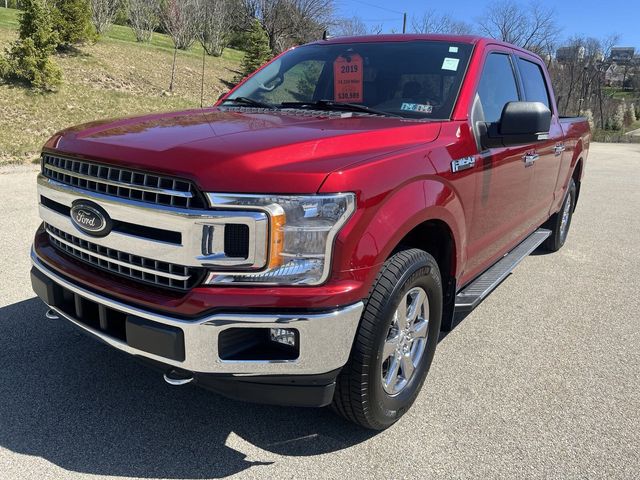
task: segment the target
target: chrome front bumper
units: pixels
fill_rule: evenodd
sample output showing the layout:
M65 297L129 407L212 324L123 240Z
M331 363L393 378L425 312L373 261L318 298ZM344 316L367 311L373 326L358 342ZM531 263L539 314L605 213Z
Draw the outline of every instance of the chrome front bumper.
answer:
M37 270L56 284L81 297L125 314L142 318L165 326L176 327L183 331L185 356L184 362L173 360L131 347L127 343L88 326L57 308L51 306L58 314L110 346L131 354L197 373L223 373L237 375L309 375L325 373L340 368L347 362L363 307L361 302L324 313L300 314L217 314L190 321L170 317L138 308L89 291L63 278L46 266L32 248L31 255L32 263ZM259 361L222 360L218 354L218 335L227 328L253 328L295 328L299 331L300 353L296 360Z

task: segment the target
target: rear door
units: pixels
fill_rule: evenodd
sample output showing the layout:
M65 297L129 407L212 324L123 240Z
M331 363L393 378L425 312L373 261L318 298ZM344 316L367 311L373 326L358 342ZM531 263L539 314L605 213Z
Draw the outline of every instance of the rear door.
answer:
M548 139L532 144L532 153L537 159L530 168L533 177L529 193L528 209L531 213L532 227L537 227L548 218L554 198L554 194L565 148L563 141L564 135L548 84L543 67L535 57L529 57L519 52L515 55L523 92L526 101L539 102L544 103L552 112L551 126Z
M474 276L487 268L527 233L530 222L527 210L530 182L532 177L531 168L527 168L523 159L529 146L517 146L487 149L479 153L476 163L480 163L478 170L474 213L469 235L467 274ZM499 122L505 103L521 100L521 94L511 50L500 46L495 46L490 48L486 55L471 114L474 130L479 136L476 125Z

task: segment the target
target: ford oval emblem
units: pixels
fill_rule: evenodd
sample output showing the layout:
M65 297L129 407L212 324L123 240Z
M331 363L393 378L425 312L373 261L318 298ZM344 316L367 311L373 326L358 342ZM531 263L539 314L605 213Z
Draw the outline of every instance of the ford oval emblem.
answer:
M107 213L103 208L93 202L82 200L76 200L72 205L70 212L72 223L81 231L89 235L97 237L105 237L111 230L112 226L112 222Z

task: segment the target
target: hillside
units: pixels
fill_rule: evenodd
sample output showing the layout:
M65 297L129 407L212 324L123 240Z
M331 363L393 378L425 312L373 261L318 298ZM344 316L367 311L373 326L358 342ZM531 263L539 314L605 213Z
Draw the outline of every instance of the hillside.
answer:
M167 92L170 80L173 51L171 40L166 35L154 34L152 42L148 44L137 43L130 28L114 25L109 33L95 44L83 46L77 53L54 57L63 70L64 83L56 94L35 94L20 86L0 84L0 165L30 162L37 159L39 149L50 135L63 128L76 124L103 118L119 117L149 112L175 110L200 106L202 48L196 44L188 51L178 51L174 91L170 96ZM221 58L206 56L205 83L205 104L211 104L227 88L224 84L235 76L243 55L239 51L227 49ZM6 46L17 37L18 14L16 10L0 8L0 46Z

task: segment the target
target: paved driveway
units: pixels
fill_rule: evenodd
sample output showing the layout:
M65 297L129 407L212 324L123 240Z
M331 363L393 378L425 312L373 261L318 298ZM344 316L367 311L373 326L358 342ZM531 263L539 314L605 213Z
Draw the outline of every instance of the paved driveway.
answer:
M426 387L411 412L390 430L378 434L362 431L334 417L330 411L257 406L230 401L192 387L170 388L158 376L123 355L91 340L61 321L46 321L43 305L30 290L28 252L32 232L37 227L34 171L29 169L0 174L0 438L0 477L50 479L111 477L172 478L216 478L234 474L248 478L637 478L640 471L640 313L640 145L594 145L592 149L580 202L566 247L556 255L531 255L499 289L441 341Z

